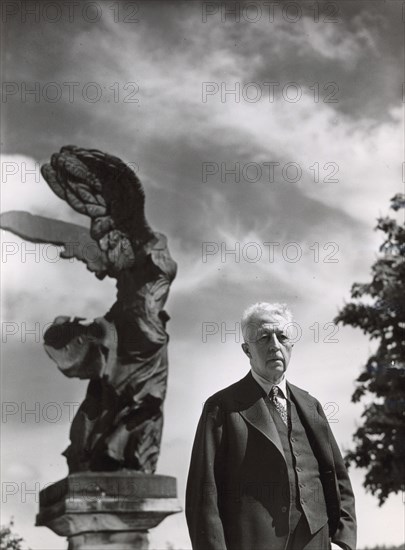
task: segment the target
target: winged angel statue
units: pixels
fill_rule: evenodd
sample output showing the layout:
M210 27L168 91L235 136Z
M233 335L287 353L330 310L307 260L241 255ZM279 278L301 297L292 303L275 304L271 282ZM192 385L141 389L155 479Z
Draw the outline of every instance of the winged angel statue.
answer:
M23 212L7 212L1 215L0 226L30 241L62 245L61 258L79 258L100 280L107 276L117 279L117 300L106 314L89 323L83 318L58 316L44 335L45 350L66 376L90 379L86 396L72 422L70 434L71 444L65 451L70 473L81 471L103 471L129 469L149 474L155 472L160 446L163 421L163 403L166 391L168 366L167 350L168 338L165 327L169 317L163 309L177 268L169 253L165 236L152 230L145 219L144 208L145 198L141 182L131 168L119 159L96 150L65 146L40 171L54 193L78 212L91 217L90 231L85 227Z

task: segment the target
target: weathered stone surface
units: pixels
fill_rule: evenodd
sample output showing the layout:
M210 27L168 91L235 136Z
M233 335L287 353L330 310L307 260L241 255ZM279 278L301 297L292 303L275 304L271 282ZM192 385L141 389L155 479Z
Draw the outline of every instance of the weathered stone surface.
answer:
M104 532L94 533L86 533L70 537L69 540L68 550L148 550L149 546L147 534L139 531L137 532L124 532L108 533Z
M177 496L176 481L173 477L157 475L149 475L127 470L116 472L88 472L73 474L40 491L40 509L35 525L48 527L59 535L69 537L71 549L97 548L101 541L108 548L126 548L126 546L110 546L118 543L139 544L131 548L144 548L148 529L156 526L167 516L181 511ZM124 533L128 534L129 538L125 538Z

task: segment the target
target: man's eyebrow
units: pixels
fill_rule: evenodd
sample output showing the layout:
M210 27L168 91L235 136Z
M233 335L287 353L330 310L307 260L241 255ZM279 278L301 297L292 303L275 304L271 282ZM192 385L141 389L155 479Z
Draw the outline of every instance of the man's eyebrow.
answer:
M272 333L281 334L285 334L285 332L283 328L277 327L262 327L260 331L262 333Z

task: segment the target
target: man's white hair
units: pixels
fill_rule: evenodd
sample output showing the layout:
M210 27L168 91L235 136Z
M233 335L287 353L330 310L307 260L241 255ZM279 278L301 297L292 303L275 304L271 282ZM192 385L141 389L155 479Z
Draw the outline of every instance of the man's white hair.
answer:
M242 315L241 323L242 333L246 341L247 339L248 328L250 333L255 333L257 325L254 320L264 313L269 314L274 317L280 317L285 319L286 323L291 323L293 319L292 313L291 312L285 303L278 303L258 302L245 309Z

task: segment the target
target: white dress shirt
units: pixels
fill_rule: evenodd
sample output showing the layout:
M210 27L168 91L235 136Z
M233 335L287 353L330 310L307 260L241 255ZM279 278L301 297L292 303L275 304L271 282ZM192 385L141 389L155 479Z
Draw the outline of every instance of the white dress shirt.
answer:
M277 394L277 399L288 415L287 398L286 378L284 374L282 378L277 384L273 383L264 378L260 375L256 373L252 368L251 371L252 375L256 382L260 385L268 396L273 386L277 386L281 391Z

